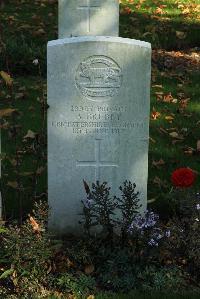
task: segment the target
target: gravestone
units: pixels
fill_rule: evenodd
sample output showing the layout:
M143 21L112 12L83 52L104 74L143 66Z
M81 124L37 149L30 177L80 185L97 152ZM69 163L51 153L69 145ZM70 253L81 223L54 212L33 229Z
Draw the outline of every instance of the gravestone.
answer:
M118 36L119 26L119 0L59 0L59 38L62 38L76 36L96 35L113 36Z
M112 189L113 194L118 195L119 187L126 179L136 183L137 189L140 193L140 201L145 210L147 199L148 151L149 127L149 103L151 63L151 48L149 43L116 37L98 37L84 36L86 37L68 38L48 42L48 171L49 203L51 210L49 222L50 229L58 234L80 231L79 221L82 207L81 200L86 197L83 185L83 179L90 184L97 180L101 182L106 181Z

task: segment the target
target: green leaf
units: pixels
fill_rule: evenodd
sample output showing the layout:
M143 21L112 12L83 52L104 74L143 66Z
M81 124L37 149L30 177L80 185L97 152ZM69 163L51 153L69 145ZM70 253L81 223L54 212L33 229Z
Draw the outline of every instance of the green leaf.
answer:
M9 232L8 231L6 228L0 227L0 234L5 233Z
M5 271L1 274L0 279L4 279L11 275L14 271L14 269L9 269Z

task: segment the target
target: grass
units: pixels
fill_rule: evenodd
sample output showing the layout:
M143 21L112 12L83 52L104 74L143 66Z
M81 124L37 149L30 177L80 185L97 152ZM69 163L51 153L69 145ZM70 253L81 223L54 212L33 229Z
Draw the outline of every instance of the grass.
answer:
M188 56L183 52L183 56L167 58L158 53L156 48L175 49L197 47L200 43L199 32L200 20L199 16L200 6L200 0L186 1L151 1L127 1L123 0L120 7L120 36L142 39L151 42L155 52L153 58L153 75L151 97L151 112L160 113L158 117L150 121L149 177L148 186L148 198L161 212L166 213L166 208L170 213L170 208L164 194L168 193L171 187L170 174L175 168L183 166L190 167L197 171L199 170L200 158L196 149L197 142L200 138L199 129L200 109L199 98L200 94L199 87L200 68L192 62L192 66L188 68ZM38 151L26 149L34 145L35 140L23 140L29 129L41 136L41 128L44 121L40 99L46 99L45 75L46 71L46 44L48 40L57 39L57 1L41 1L24 0L22 5L21 0L15 0L15 5L10 2L3 8L1 16L2 20L1 27L1 46L0 69L11 73L14 80L13 91L6 87L2 80L0 84L1 90L0 96L2 109L11 106L19 111L19 115L7 120L13 128L2 131L3 143L2 150L8 155L3 164L2 191L5 200L8 217L16 216L20 203L24 206L24 212L28 211L32 200L33 187L29 188L35 180L34 191L35 196L45 195L47 190L46 169L36 178L31 174L36 172L38 168L45 167L46 147L45 137L40 145L38 161ZM17 201L19 190L8 184L16 181L16 166L13 162L16 158L16 147L22 152L25 147L25 151L20 157L20 165L18 169L18 179L23 196ZM15 143L12 134L15 120L18 124ZM173 101L168 102L162 99L171 92ZM40 70L31 62L37 58L40 62ZM190 97L190 99L182 110L181 102ZM161 99L157 97L157 92L162 92ZM175 138L171 136L174 132L179 135ZM177 36L177 31L184 32ZM157 163L162 158L163 163ZM200 181L198 177L197 187Z
M169 294L157 292L149 293L143 293L136 291L135 291L128 294L119 294L105 293L99 294L95 296L95 299L161 299L159 298L168 299L197 299L199 298L199 294L193 294L189 293L184 295L173 294ZM58 297L52 296L47 299L58 299Z
M153 293L148 293L132 292L129 294L115 294L111 295L107 294L98 295L94 298L97 299L161 299L159 298L166 299L197 299L199 298L199 294L193 295L195 294L181 295L173 294L159 293L161 292Z

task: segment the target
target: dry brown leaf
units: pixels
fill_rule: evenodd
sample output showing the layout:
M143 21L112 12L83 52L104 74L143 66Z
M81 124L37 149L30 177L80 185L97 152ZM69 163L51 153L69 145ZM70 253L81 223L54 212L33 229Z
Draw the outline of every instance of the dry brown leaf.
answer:
M156 143L156 140L151 137L149 137L149 139L152 143Z
M188 149L187 147L184 151L184 154L189 155L193 155L195 151L193 148L188 147Z
M168 133L164 128L160 127L159 130L160 133L168 134Z
M155 110L155 108L153 108L153 110L151 114L151 119L153 120L157 120L158 117L160 117L161 113Z
M38 29L37 31L33 32L33 35L37 36L44 35L46 33L44 29L42 28Z
M17 160L13 159L10 159L9 162L15 167L17 164Z
M6 108L8 109L1 109L0 112L0 117L8 117L12 115L12 113L16 112L16 109L10 108Z
M84 270L86 274L90 274L94 272L95 269L93 264L89 264L91 265L86 265Z
M174 119L174 117L170 115L166 116L165 115L165 119L170 122L172 122Z
M152 166L154 166L158 168L160 167L158 166L162 166L165 165L165 161L162 159L161 159L157 161L153 160L152 162Z
M188 103L190 99L191 98L186 98L188 99L184 99L180 100L179 105L179 106L181 109L185 109L188 105Z
M27 134L24 136L24 139L31 138L29 139L34 139L36 135L36 133L31 130L28 130Z
M13 82L13 80L9 74L3 71L1 71L0 74L3 79L6 83L6 85L11 86L12 86Z
M168 134L173 138L179 139L183 139L183 137L182 137L176 132L172 132Z
M155 11L156 14L163 14L164 12L162 8L158 7L157 7Z
M149 204L150 204L156 201L156 198L152 198L146 202L148 203Z
M90 295L86 298L89 299L95 299L95 296L94 295Z
M25 94L21 92L19 94L18 92L15 96L15 100L23 99L25 96Z
M182 11L182 14L186 14L185 15L190 13L190 11L188 7L186 8Z
M163 100L163 102L169 103L173 101L173 96L171 95L171 91L169 94L164 95Z
M36 221L32 216L29 216L30 223L32 227L33 231L38 232L40 232L40 227L38 223Z
M200 140L198 140L197 143L197 152L200 152Z
M46 169L42 166L38 168L36 172L37 175L41 175L42 173L42 172Z
M187 33L185 32L180 31L176 31L176 34L177 38L181 39L185 39L187 35Z
M163 184L161 179L157 176L156 176L153 181L153 183L159 186L160 188L162 185Z
M152 88L159 88L163 89L163 85L159 85L155 84L156 85L152 85Z
M22 172L18 174L21 176L25 176L23 177L30 176L31 176L35 173L31 172Z
M14 189L18 189L18 183L15 181L9 181L7 184L8 186Z

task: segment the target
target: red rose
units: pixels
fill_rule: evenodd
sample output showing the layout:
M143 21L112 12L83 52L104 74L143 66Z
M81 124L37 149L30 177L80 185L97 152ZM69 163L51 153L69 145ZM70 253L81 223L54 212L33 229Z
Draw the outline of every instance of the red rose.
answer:
M186 188L192 186L195 180L196 176L194 172L191 169L187 168L180 168L178 169L177 169L172 173L171 178L173 185L177 187Z

